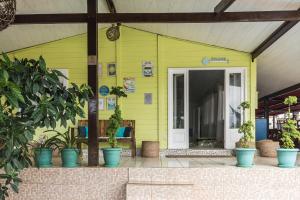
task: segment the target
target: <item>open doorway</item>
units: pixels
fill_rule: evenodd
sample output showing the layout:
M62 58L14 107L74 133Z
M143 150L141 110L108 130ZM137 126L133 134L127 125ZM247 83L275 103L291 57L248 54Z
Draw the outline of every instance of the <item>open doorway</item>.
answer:
M225 70L190 70L188 75L189 93L189 148L215 148L224 148L224 124L225 114L224 116L225 101L224 94Z

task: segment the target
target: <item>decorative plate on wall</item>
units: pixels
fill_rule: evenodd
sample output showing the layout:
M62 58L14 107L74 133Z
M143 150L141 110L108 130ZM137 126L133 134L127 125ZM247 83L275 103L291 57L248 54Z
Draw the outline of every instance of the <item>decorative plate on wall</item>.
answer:
M105 96L107 96L108 95L110 90L109 90L108 86L104 85L100 87L99 90L100 95Z

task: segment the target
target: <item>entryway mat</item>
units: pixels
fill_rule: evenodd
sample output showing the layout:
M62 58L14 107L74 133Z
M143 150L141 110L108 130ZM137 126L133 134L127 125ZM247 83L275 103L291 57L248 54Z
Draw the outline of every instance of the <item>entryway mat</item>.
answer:
M226 157L230 158L231 157L235 157L231 155L167 155L164 157L169 158L213 158L211 157L215 158L219 158L218 157L222 158Z

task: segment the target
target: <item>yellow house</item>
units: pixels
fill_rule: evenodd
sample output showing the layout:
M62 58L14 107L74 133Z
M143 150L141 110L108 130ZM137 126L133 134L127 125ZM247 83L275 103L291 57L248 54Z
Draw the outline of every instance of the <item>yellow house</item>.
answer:
M240 136L238 132L239 125L244 118L254 120L257 99L256 94L256 63L251 58L249 53L169 37L139 30L121 25L120 29L121 37L115 42L108 41L105 34L106 29L101 29L99 36L99 86L122 86L129 83L128 97L120 102L123 118L136 121L136 134L137 148L141 146L141 141L160 141L160 149L173 149L208 148L233 149ZM86 34L83 34L12 52L10 56L36 58L41 55L45 58L49 68L65 69L70 81L80 84L87 82L87 57ZM99 93L99 100L104 103L99 112L99 119L108 119L112 112L107 106L111 96L103 96ZM237 106L243 101L249 101L251 105L250 112L244 117ZM116 74L108 72L108 68L116 64Z

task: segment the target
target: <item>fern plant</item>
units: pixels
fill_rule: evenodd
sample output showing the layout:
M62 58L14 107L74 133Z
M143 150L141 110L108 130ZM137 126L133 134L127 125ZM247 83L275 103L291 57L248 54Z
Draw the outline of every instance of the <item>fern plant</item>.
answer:
M122 97L127 97L127 95L124 91L123 87L118 86L116 87L112 87L111 90L110 94L116 96L116 105L114 111L114 112L109 119L109 123L107 129L107 133L109 137L109 139L108 141L110 145L112 148L116 148L117 146L116 133L118 129L121 125L122 121L121 112L119 105L119 101L118 100Z
M300 139L300 133L298 129L297 131L296 120L293 120L291 116L291 106L297 104L297 97L295 96L290 96L286 98L283 103L286 105L288 105L288 112L286 113L287 119L285 123L283 124L281 141L282 143L281 147L285 149L292 149L296 146L295 145L294 141Z
M246 109L249 109L250 107L250 103L246 101L240 104L240 106L242 109L244 118L243 119L244 122L243 123L240 127L238 131L239 133L243 134L239 142L241 147L244 148L249 148L249 144L254 138L253 130L254 126L252 121L251 120L245 121L245 117Z

